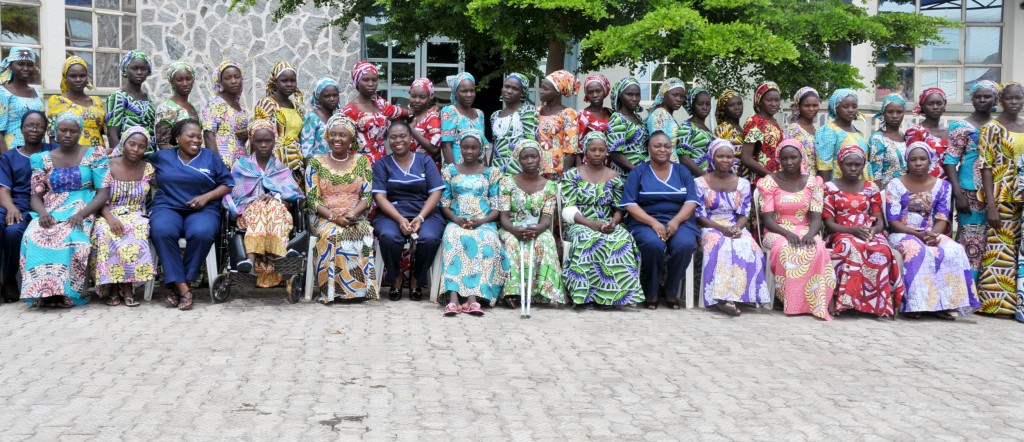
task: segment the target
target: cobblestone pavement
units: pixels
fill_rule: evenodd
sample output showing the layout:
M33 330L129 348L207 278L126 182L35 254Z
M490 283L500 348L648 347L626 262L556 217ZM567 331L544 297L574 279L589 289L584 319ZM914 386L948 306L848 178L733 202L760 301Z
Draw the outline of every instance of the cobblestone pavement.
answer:
M236 298L216 306L203 299L192 312L177 312L155 302L133 309L95 304L70 310L33 311L20 304L0 306L0 440L431 440L922 440L1020 440L1024 433L1024 323L976 316L952 323L930 320L896 322L849 315L828 323L806 316L788 318L776 311L749 312L738 319L707 310L601 311L537 308L529 321L506 309L488 310L486 317L443 318L435 304L406 301L324 307L312 303L286 304L279 289Z

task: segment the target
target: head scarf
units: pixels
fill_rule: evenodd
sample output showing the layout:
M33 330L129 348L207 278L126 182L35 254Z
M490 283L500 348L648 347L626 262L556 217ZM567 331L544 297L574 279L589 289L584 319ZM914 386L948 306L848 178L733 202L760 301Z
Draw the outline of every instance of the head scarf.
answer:
M923 149L928 155L930 165L929 170L934 168L936 160L936 154L930 145L923 141L915 141L908 144L904 155L904 164L905 170L909 170L909 159L912 152L919 149Z
M530 81L526 75L519 73L514 72L505 77L505 82L510 78L514 78L519 82L521 89L524 101L528 101L529 87Z
M700 86L695 86L687 91L685 99L683 105L684 109L692 118L694 111L694 104L697 97L702 93L707 93L710 97L710 92L706 89Z
M947 101L947 95L942 89L933 87L925 89L919 96L918 99L918 103L913 109L913 113L916 115L921 115L923 112L923 108L925 101L930 95L934 94L938 94L942 98L944 103L948 102Z
M800 106L805 98L812 96L820 98L819 93L814 88L807 86L801 88L794 94L792 106L792 121L796 121L799 116Z
M244 72L239 64L230 60L226 60L221 62L218 66L212 73L212 80L214 84L214 88L217 93L223 92L223 87L221 83L221 78L224 71L229 68L234 68L238 69L244 83ZM240 99L243 93L244 87L238 91L237 97Z
M670 91L677 88L681 88L685 91L685 84L678 78L672 77L665 80L662 83L655 97L652 101L652 106L657 106L662 104L665 96Z
M410 91L416 87L420 87L424 89L428 94L429 98L434 98L434 89L433 82L428 78L416 78L410 86Z
M801 157L801 171L804 172L804 165L807 163L806 148L801 141L791 138L787 138L778 143L776 151L777 155L781 157L782 150L786 147L792 147L798 150Z
M368 73L379 74L378 68L373 64L369 62L365 61L360 61L353 67L350 73L351 79L354 84L358 84L361 78Z
M1008 87L1015 86L1024 90L1024 85L1018 82L1014 81L1009 81L1001 84L999 94L1000 94L1005 91Z
M550 164L552 160L550 152L543 150L537 141L528 139L524 139L516 142L513 152L513 159L519 167L519 171L523 169L519 159L523 151L530 148L537 150L540 156L540 169L542 173L546 164Z
M78 125L80 130L84 130L84 122L81 116L76 113L72 111L66 111L57 116L57 117L53 124L53 130L55 134L57 129L57 128L62 122L67 121L74 121Z
M181 61L177 61L172 63L166 67L164 73L166 78L168 82L171 82L173 77L178 71L185 70L187 71L195 77L196 73L195 69L189 64Z
M122 77L127 77L129 64L136 59L140 59L146 62L148 74L152 74L152 64L146 54L142 50L132 50L124 55L119 63L120 71Z
M461 72L455 75L446 77L446 82L449 87L451 91L452 96L454 97L457 91L458 87L463 80L467 80L475 86L476 82L475 77L471 74L467 72ZM452 103L456 100L452 99Z
M123 145L125 141L129 139L131 136L139 134L144 136L146 140L145 146L148 146L150 142L150 137L148 129L142 126L132 126L125 130L121 137L120 142Z
M568 71L564 70L558 70L546 76L545 79L553 84L558 92L565 97L569 97L577 94L581 86L581 84L577 77Z
M611 90L611 86L610 82L606 76L602 74L598 73L586 77L581 87L585 90L588 85L595 82L602 86L606 94L609 94ZM589 103L589 98L585 96L584 100Z
M352 139L352 144L351 149L355 150L360 149L356 140L356 127L354 122L347 116L341 113L337 113L332 115L325 124L324 137L325 139L334 127L342 127L349 133Z
M727 109L727 102L732 98L740 95L735 91L726 89L719 97L716 104L716 109L715 113L716 121L719 125L720 124L725 121L727 117L726 113Z
M480 155L477 161L483 162L484 158L484 134L479 129L473 128L468 128L459 131L458 137L458 141L460 145L465 139L469 138L473 138L477 139L480 144Z
M247 144L251 145L253 137L258 130L264 129L269 130L276 140L277 136L277 122L267 118L258 118L250 121L248 127L248 139ZM248 152L252 153L251 147Z
M755 113L760 112L760 102L764 95L773 90L779 92L781 95L781 90L775 82L770 81L766 81L758 85L755 90L754 95L754 102L753 104Z
M833 92L830 97L828 103L828 114L833 119L837 119L837 107L839 103L848 97L852 97L856 100L858 100L857 93L853 89L847 88L840 88Z
M709 143L706 155L707 170L711 172L716 170L714 164L713 158L715 153L719 150L725 148L729 150L734 158L733 165L729 171L735 171L735 167L738 163L738 159L735 154L737 146L728 140L720 138L715 138Z
M628 87L634 85L639 86L640 85L637 79L633 77L626 77L615 83L610 92L613 113L614 112L618 112L619 104L618 100L623 91ZM642 107L638 105L634 112L638 113L643 111Z
M995 93L997 97L1001 93L1002 87L998 83L988 80L978 80L971 88L971 95L979 89L987 89Z
M866 155L863 149L858 145L854 143L843 145L839 150L837 156L837 162L842 162L846 158L850 156L858 156L862 158L862 159L866 159Z
M9 55L0 62L0 84L5 84L11 81L13 73L11 66L15 61L31 61L35 63L37 57L35 51L29 48L23 47L11 47Z
M322 108L320 98L323 92L329 87L334 87L340 91L340 87L336 80L328 76L324 76L317 81L314 87L310 102L314 109Z
M86 70L86 75L88 80L89 74L89 68L85 60L75 54L67 58L63 67L60 85L61 93L66 93L68 90L68 86L66 78L68 70L75 65L82 65ZM95 87L87 80L85 87L90 90Z
M287 71L291 71L297 74L297 72L291 64L285 61L278 61L270 73L266 87L266 95L270 96L275 93L277 88L276 83L276 79L283 73ZM303 99L303 95L300 89L296 86L294 93L297 102L301 103Z
M583 138L582 145L585 151L589 147L590 143L596 140L599 140L607 144L607 137L604 133L600 131L592 130Z
M885 110L889 104L895 103L900 105L906 108L906 103L901 94L896 93L892 93L885 96L882 101L879 111L874 115L874 119L878 120L880 122L884 122L884 114Z

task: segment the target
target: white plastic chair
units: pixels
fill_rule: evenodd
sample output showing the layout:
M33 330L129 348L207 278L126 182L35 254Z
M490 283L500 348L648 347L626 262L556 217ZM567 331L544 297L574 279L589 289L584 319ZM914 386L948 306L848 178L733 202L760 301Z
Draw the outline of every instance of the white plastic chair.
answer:
M219 274L216 258L216 251L215 253L216 243L207 254L206 261L206 269L209 288L212 296L214 281ZM154 290L155 280L151 280L145 284L144 293L144 300L148 302L152 300L152 294ZM186 246L186 240L182 237L178 242L180 249L184 250ZM154 267L159 266L158 257L156 253L153 253ZM152 243L150 243L151 250L154 250Z

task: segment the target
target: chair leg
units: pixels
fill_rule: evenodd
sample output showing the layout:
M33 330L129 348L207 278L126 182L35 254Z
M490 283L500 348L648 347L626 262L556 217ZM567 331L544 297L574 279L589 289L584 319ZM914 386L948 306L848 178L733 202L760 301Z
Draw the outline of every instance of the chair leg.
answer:
M431 275L430 294L430 301L436 303L441 291L442 279L443 253L443 248L440 248L436 254L430 270Z
M211 299L213 299L214 281L219 274L219 270L217 264L215 248L212 246L206 258L206 266L208 282L209 287L210 291Z
M691 259L685 272L684 280L685 288L682 295L685 296L685 308L690 309L694 308L694 259Z
M314 282L316 278L314 264L315 254L314 256L315 246L318 238L310 234L306 260L307 258L305 286L305 299L308 301L312 300L314 286Z
M152 295L155 287L155 280L158 275L154 274L152 279L144 284L144 300L149 303L152 299ZM159 264L158 257L156 253L152 242L150 240L149 246L151 251L151 255L153 260L153 268L157 269Z
M378 242L374 241L374 259L375 281L376 287L379 293L381 288L381 284L383 279L384 267L383 259L381 253Z
M764 249L764 253L766 257L765 264L766 285L767 287L769 297L768 308L770 310L774 309L775 295L775 279L771 271L769 260L766 258L770 256L770 251Z

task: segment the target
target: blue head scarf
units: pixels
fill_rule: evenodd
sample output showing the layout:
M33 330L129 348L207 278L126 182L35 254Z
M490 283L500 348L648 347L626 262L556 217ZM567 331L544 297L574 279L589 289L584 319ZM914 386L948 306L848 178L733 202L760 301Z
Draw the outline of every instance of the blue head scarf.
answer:
M13 73L11 67L14 61L31 61L35 63L37 57L35 51L29 48L23 47L11 47L9 55L0 62L0 84L5 84L11 81Z
M841 88L832 93L828 102L828 112L830 117L834 119L837 118L837 114L836 110L839 103L847 97L852 97L857 101L857 94L853 89L847 88Z
M325 76L320 78L315 85L310 101L314 109L321 108L320 97L325 89L332 86L336 88L340 91L340 88L336 80L330 77Z

